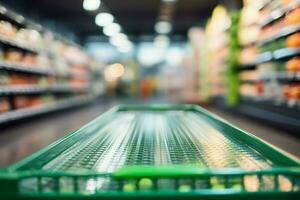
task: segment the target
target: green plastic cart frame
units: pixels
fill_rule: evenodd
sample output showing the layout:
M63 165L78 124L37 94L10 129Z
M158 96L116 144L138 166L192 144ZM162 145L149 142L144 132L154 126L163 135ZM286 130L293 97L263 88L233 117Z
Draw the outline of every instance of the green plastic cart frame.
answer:
M219 199L231 200L236 199L300 199L300 163L298 159L262 140L230 124L226 121L198 106L192 105L182 105L159 104L155 105L123 105L115 107L83 127L21 161L7 168L0 170L0 199ZM209 122L213 122L214 128L240 141L245 145L254 149L277 165L273 167L257 170L246 170L239 168L207 168L194 165L169 165L165 166L147 165L126 165L116 171L100 173L95 170L58 171L46 170L41 167L58 156L69 147L69 141L81 135L92 127L101 126L111 120L121 112L137 112L141 112L158 112L162 114L169 111L177 111L192 112L204 118ZM94 183L99 180L110 180L115 186L100 190L94 187L91 192L86 190L87 183ZM161 180L167 181L170 187L162 190L158 185ZM257 181L256 188L247 187L247 179ZM283 186L280 180L284 180L288 186ZM61 185L68 186L67 190L63 189ZM264 186L267 180L268 186Z

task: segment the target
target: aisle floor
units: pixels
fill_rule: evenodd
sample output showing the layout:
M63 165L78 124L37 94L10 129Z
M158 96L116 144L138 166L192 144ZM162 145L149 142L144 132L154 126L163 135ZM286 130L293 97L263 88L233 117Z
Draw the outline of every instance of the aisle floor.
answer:
M41 148L49 144L68 133L75 130L110 108L115 105L117 101L100 101L83 107L51 114L52 115L44 115L31 120L27 120L14 126L7 127L1 130L0 137L0 167L3 167L13 163L31 154ZM214 107L207 107L210 111L222 117L239 127L252 133L274 145L300 158L300 139L284 132L271 127L248 118L234 114L222 111Z

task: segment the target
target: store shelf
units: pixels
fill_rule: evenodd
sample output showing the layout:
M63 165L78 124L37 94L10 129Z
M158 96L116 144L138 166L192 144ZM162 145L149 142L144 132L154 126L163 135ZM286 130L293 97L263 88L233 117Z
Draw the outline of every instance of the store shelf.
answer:
M297 25L293 25L287 26L283 28L282 28L272 36L267 38L267 39L262 40L257 44L262 45L268 43L283 37L290 35L299 31L300 31L300 24L295 24Z
M259 97L250 97L242 96L241 98L243 102L252 102L266 104L278 107L282 107L284 109L297 109L299 110L295 112L300 112L300 100L287 100L275 101L267 98Z
M2 69L14 71L28 73L36 74L47 75L53 75L55 74L54 70L50 69L43 68L39 66L33 66L25 64L15 62L3 61L0 60L0 69Z
M35 107L20 109L13 111L8 112L1 114L0 115L0 125L17 120L34 116L51 112L59 110L73 107L81 105L86 103L91 102L92 98L84 98L86 99L80 98L75 98L71 99L61 100L55 103L50 103L48 104Z
M47 93L70 93L83 92L87 91L87 88L75 88L67 85L47 86L26 85L20 85L22 86L15 85L17 86L11 85L7 86L0 86L0 95L7 95L24 94L28 94Z
M261 10L268 6L268 4L269 6L272 1L273 0L271 0L264 0L266 1L262 1L261 6L260 5L259 10Z
M296 56L300 55L300 47L296 48L286 48L275 50L273 53L273 59L275 60L282 59L294 56Z
M260 24L261 27L265 27L266 26L283 17L284 17L285 14L300 5L300 0L294 0L289 4L285 6L281 6L278 8L277 8L271 12L269 17L268 17L263 21Z
M241 97L241 100L239 104L235 106L227 106L224 97L218 96L213 99L213 104L223 109L224 109L241 114L245 115L257 120L269 123L271 125L295 134L300 135L300 118L299 120L300 112L300 101L289 101L275 102L271 100L261 98L245 97Z
M29 44L22 44L21 42L17 41L14 40L6 37L2 35L0 35L0 43L11 46L12 47L19 48L19 49L27 51L33 53L38 54L39 52L40 51L36 48L30 47Z
M240 64L239 63L238 70L240 71L247 70L251 70L256 68L257 64L256 62L252 62L254 63Z
M7 20L8 21L12 23L17 26L22 28L29 27L33 29L40 30L42 29L41 25L35 23L27 18L6 7L0 3L0 15L1 19Z
M240 80L240 83L245 84L254 84L258 82L260 80L256 79L251 79L247 80Z
M299 56L300 54L300 47L296 48L284 48L276 50L272 51L274 52L269 51L258 54L257 59L257 64L268 62L274 60L286 59L290 57L297 56Z
M271 61L273 59L273 55L272 52L268 51L269 52L265 52L258 54L257 58L257 62L258 64Z
M265 75L260 78L260 80L268 81L273 80L277 80L283 82L281 81L285 82L296 81L300 81L300 72L295 73L285 72L271 72L269 73L267 74L269 75Z

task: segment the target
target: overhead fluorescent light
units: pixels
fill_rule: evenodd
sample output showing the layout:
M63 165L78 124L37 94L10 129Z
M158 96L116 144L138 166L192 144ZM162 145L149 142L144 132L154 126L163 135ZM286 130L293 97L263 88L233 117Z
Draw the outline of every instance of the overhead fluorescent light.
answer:
M154 40L154 45L158 47L163 47L161 48L165 47L168 47L170 43L170 40L168 36L162 35L158 35L160 36L156 36Z
M164 21L159 21L161 22L157 22L155 25L155 31L160 34L166 34L170 33L171 29L172 31L172 26L170 22Z
M119 52L123 53L127 53L131 51L132 49L132 45L127 45L125 46L120 46L117 48Z
M178 0L161 0L164 2L171 3L172 2L176 2Z
M88 11L92 11L96 10L100 7L101 1L99 0L84 0L83 3L83 8Z
M125 35L126 34L121 33L117 34L109 38L110 45L111 44L115 46L120 46L125 45L129 42L131 42L127 39L129 38Z
M96 25L103 27L108 25L112 23L113 23L114 17L109 13L108 13L102 12L104 13L100 13L96 15L95 20Z
M112 23L108 25L103 28L103 32L105 35L111 37L109 36L113 36L117 34L121 31L121 28L119 24L115 23Z

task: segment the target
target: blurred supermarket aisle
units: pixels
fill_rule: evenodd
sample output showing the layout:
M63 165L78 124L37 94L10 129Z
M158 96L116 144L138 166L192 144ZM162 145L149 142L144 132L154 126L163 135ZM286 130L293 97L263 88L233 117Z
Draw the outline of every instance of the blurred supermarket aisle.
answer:
M64 111L26 121L23 122L14 127L8 127L2 130L0 136L0 167L9 165L31 154L41 148L49 144L70 132L74 131L107 110L120 102L116 100L112 101L101 101L94 103L94 104L71 110ZM212 106L206 108L216 114L224 118L228 121L241 128L252 133L274 145L296 156L300 157L300 139L271 127L248 118L221 110ZM125 103L134 103L126 101Z
M298 157L300 157L300 138L281 130L276 129L269 125L254 119L232 113L213 107L208 107L208 110L227 120L227 121L244 130L249 132L266 141Z

